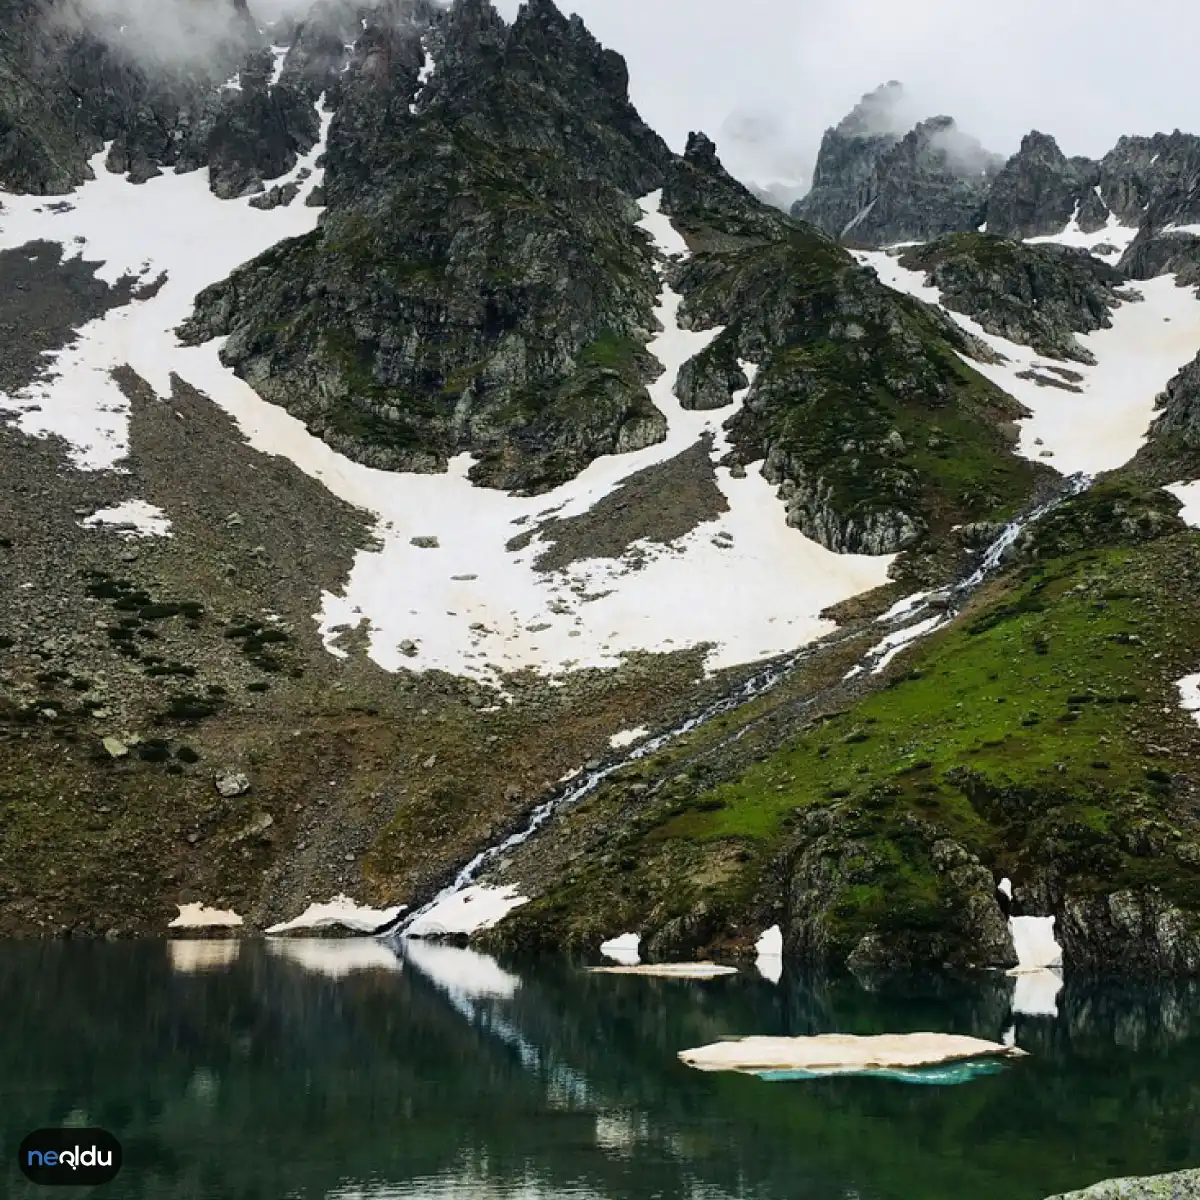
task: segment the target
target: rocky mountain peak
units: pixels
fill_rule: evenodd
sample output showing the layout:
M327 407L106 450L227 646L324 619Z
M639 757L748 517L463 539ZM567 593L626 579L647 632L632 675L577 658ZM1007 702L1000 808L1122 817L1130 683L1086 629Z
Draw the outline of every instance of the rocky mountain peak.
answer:
M1025 136L1018 151L997 174L987 206L988 232L1007 237L1026 237L1058 234L1074 216L1085 231L1102 228L1109 217L1108 210L1095 191L1101 177L1099 164L1084 158L1066 158L1053 137L1035 130Z

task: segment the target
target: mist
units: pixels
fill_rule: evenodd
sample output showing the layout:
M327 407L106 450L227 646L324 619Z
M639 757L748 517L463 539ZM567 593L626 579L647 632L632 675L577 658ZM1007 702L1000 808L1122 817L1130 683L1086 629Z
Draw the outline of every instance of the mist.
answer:
M806 186L823 131L843 120L864 94L895 78L905 83L908 124L946 112L990 151L1008 156L1034 127L1055 136L1065 153L1100 157L1124 134L1186 129L1200 133L1200 110L1195 101L1194 54L1200 39L1200 7L1191 0L1146 0L1130 7L1070 0L1012 0L1001 9L943 0L741 0L734 6L723 0L558 0L566 10L578 12L605 44L627 56L633 99L646 119L679 151L693 128L713 135L728 167L746 181ZM505 17L514 17L520 0L497 0Z

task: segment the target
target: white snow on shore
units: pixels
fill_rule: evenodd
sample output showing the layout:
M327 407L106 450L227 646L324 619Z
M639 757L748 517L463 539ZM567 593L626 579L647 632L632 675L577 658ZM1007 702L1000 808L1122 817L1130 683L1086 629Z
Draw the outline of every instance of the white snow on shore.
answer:
M621 749L632 745L648 737L649 731L644 725L633 729L624 730L614 734L609 740L610 746L615 749Z
M1178 681L1177 685L1181 698L1181 704L1184 710L1192 714L1199 725L1200 723L1200 674L1185 677Z
M144 538L172 536L172 523L161 508L141 500L132 500L98 511L83 519L80 523L85 528L109 527L132 537Z
M772 983L778 984L783 974L783 938L781 929L777 924L764 931L756 941L756 968L761 977Z
M273 925L265 931L268 935L279 935L295 931L340 928L360 933L370 933L394 921L403 910L403 906L376 909L361 905L346 895L339 894L326 903L313 903L295 919Z
M460 891L452 893L425 913L404 931L406 938L414 939L473 934L496 925L517 907L528 902L528 898L517 894L515 886L492 887L485 885L473 885Z
M1060 968L1063 962L1062 951L1054 934L1055 920L1054 916L1044 917L1021 916L1010 918L1010 927L1019 965L1008 973L1013 975L1050 968Z
M178 906L178 915L169 923L168 928L185 929L217 928L226 927L230 928L242 926L244 922L241 916L231 910L221 910L207 907L202 903L189 903Z
M1008 361L990 364L967 360L973 368L1023 403L1034 415L1020 422L1020 454L1047 463L1063 474L1095 474L1124 465L1144 444L1155 410L1155 400L1170 379L1200 350L1200 303L1193 289L1177 287L1173 276L1164 276L1129 287L1144 299L1120 304L1112 314L1113 327L1078 336L1078 343L1096 357L1096 366L1048 359L1029 348L988 333L971 318L947 309L948 316ZM936 305L942 297L938 288L926 284L924 272L907 270L887 251L855 252L858 260L873 267L886 285ZM1073 371L1080 379L1060 379L1082 390L1075 392L1017 377L1027 371L1044 380L1057 378L1057 370Z
M1200 480L1170 485L1165 489L1177 497L1184 504L1179 515L1184 522L1195 528L1200 528Z
M640 964L640 935L633 933L625 933L602 943L600 947L601 955L620 965L633 966Z

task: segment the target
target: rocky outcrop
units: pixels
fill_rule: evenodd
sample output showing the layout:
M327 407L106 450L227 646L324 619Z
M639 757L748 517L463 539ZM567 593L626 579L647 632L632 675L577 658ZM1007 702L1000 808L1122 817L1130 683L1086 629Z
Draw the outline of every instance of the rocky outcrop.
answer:
M1002 237L1019 238L1059 234L1073 218L1086 233L1105 227L1109 215L1108 208L1095 192L1100 180L1100 165L1082 157L1067 159L1051 136L1035 131L1023 138L1020 149L995 177L987 201L986 216L988 232Z
M1056 936L1063 949L1064 960L1075 969L1102 972L1116 970L1127 976L1183 976L1200 974L1200 920L1195 912L1186 912L1153 889L1125 889L1101 895L1068 895L1057 908Z
M977 346L940 312L882 286L876 275L816 228L767 208L723 171L707 138L693 136L684 159L670 169L662 203L697 253L674 271L674 284L684 297L680 322L694 328L724 327L707 351L691 363L679 382L684 403L720 407L743 382L735 368L743 360L760 368L744 406L729 425L737 463L763 462L764 477L779 486L790 524L836 551L884 554L913 546L952 509L965 521L983 518L1000 493L1023 494L1033 480L1011 455L1012 422L1022 411L1012 399L963 368L959 353L977 354ZM973 451L989 461L987 488L963 490L940 466L957 452L941 425L947 423L970 425Z
M953 234L905 253L900 262L907 268L924 271L928 283L939 288L944 306L972 317L989 333L1026 345L1049 357L1091 363L1095 358L1079 344L1074 335L1110 327L1112 309L1121 302L1120 286L1126 281L1121 272L1080 249L1055 245L1029 245L981 233Z
M1161 412L1152 429L1152 438L1177 439L1190 449L1200 450L1200 355L1170 381L1157 403Z
M800 846L793 862L784 927L784 953L792 961L812 966L845 968L867 973L917 972L931 964L954 969L1015 966L1017 961L1009 928L997 901L994 875L963 847L912 816L901 830L881 831L863 807L837 804L811 811L804 820ZM903 838L907 871L898 872L896 851L886 831ZM913 881L920 870L920 885Z
M1105 203L1124 225L1136 226L1156 207L1159 225L1200 221L1200 137L1176 131L1170 134L1156 134L1151 137L1122 137L1100 163L1100 192Z
M366 29L343 81L326 154L326 215L315 233L277 248L201 295L184 335L190 342L227 335L222 358L266 398L289 409L335 449L361 462L386 469L441 470L451 456L469 450L479 458L471 478L486 485L529 492L543 490L571 477L599 455L637 449L665 437L665 419L651 404L644 385L655 369L645 350L659 287L650 245L635 229L635 198L660 187L671 153L631 107L624 62L546 0L529 3L510 27L482 0L461 0L443 17L430 11ZM428 51L435 62L431 79L421 74Z
M1200 1170L1188 1170L1169 1174L1108 1180L1076 1192L1049 1197L1048 1200L1194 1200L1200 1196Z
M904 93L900 85L894 82L865 97L848 119L824 136L810 194L795 203L792 216L812 222L832 236L867 246L928 240L949 232L977 228L982 219L991 181L1004 162L958 128L952 119L943 115L924 121L905 134Z

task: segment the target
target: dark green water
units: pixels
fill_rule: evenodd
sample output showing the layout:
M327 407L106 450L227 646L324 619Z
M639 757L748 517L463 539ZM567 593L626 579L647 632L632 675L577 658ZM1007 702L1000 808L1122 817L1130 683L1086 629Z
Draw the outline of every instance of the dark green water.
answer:
M95 1124L111 1130L125 1145L126 1167L98 1196L216 1200L223 1197L534 1198L809 1198L819 1200L1032 1200L1112 1176L1200 1165L1200 991L1183 986L1156 990L1070 985L1058 996L1059 1017L1016 1017L1017 1037L1032 1057L958 1086L924 1086L862 1078L783 1082L695 1072L677 1063L676 1052L732 1034L938 1030L998 1038L1010 1024L1011 981L996 977L964 990L927 987L896 995L787 979L777 986L750 976L699 983L587 975L563 963L499 967L461 951L425 946L403 965L381 945L288 943L285 947L184 944L0 944L0 1196L81 1195L34 1188L15 1173L16 1148L25 1133L42 1126ZM350 955L376 963L351 970Z

